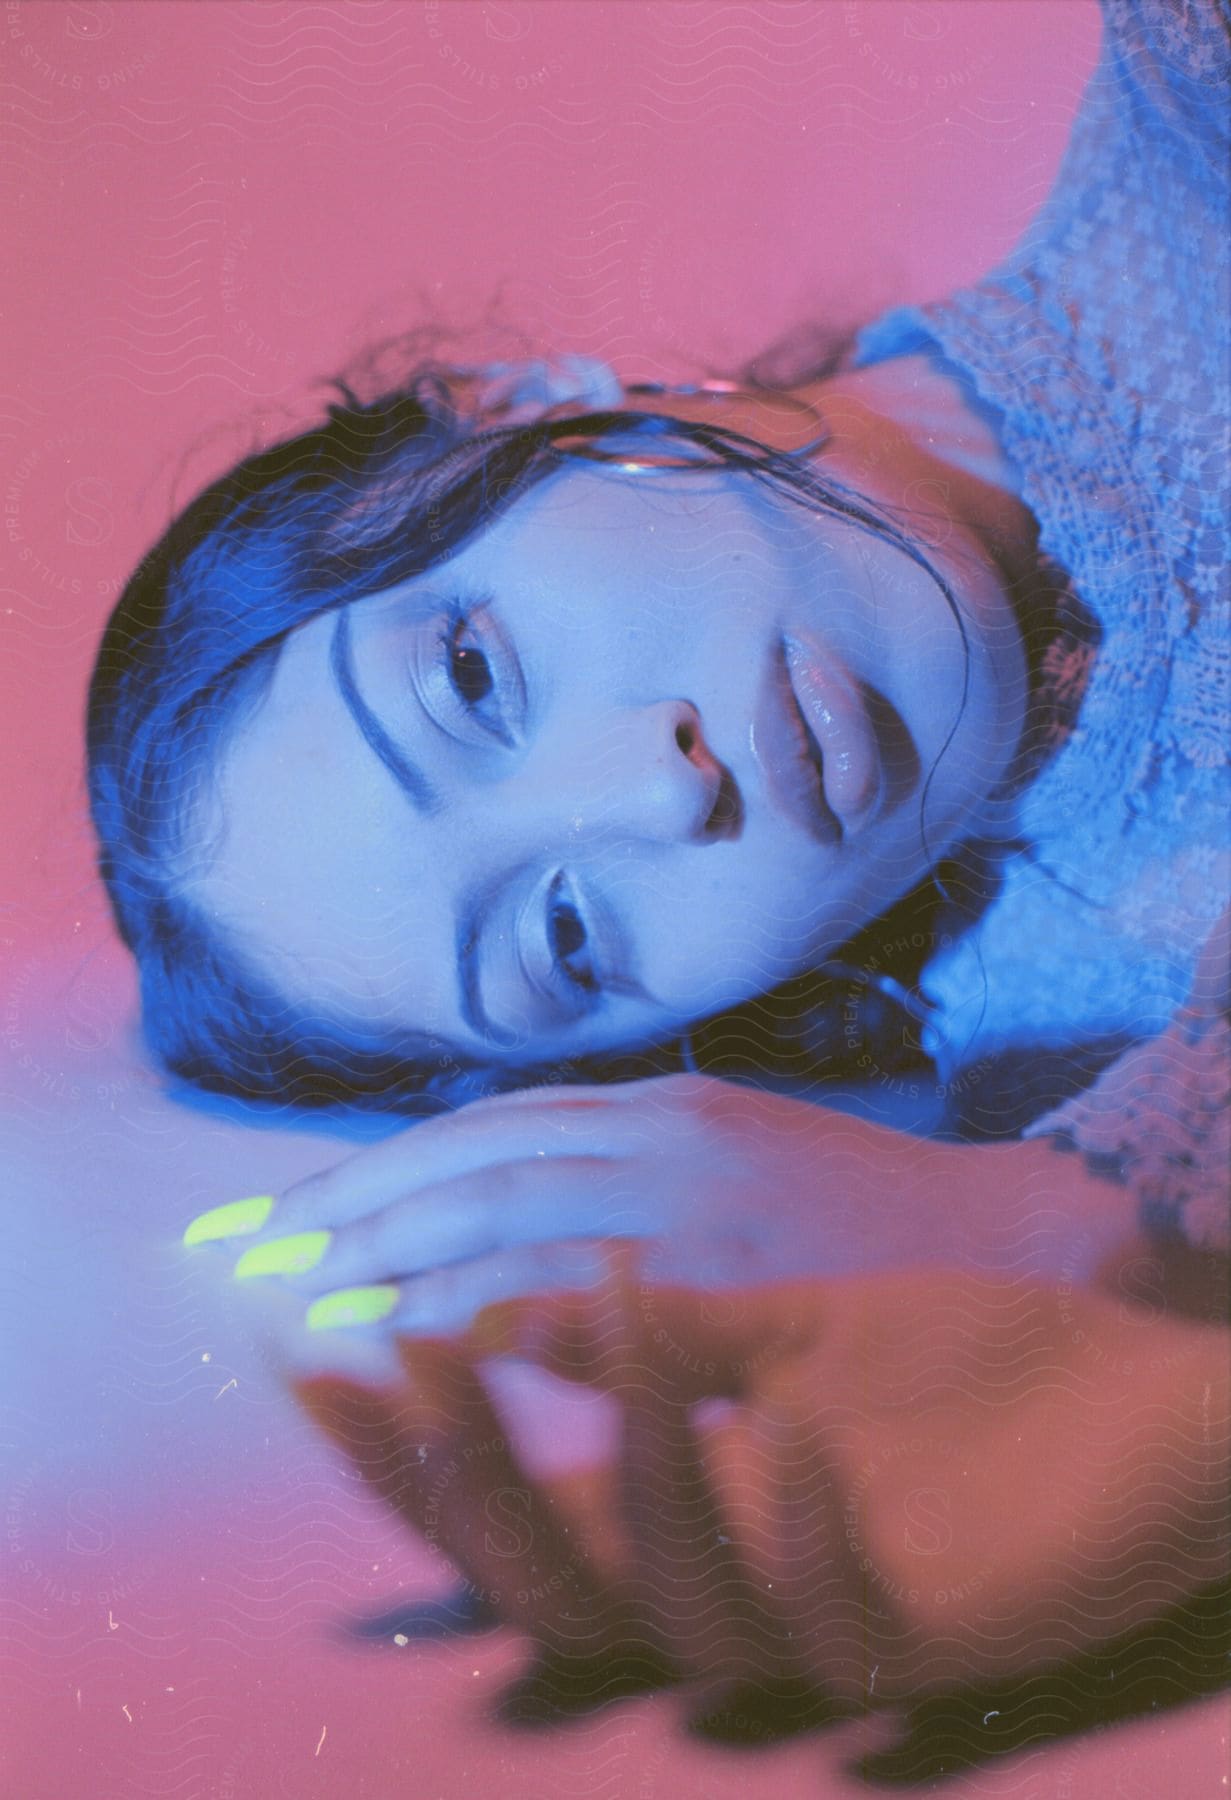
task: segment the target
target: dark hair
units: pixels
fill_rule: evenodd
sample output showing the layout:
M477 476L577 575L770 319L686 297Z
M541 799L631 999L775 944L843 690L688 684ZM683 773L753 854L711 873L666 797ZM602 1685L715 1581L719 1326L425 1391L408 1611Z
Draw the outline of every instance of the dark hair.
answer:
M967 638L953 595L927 557L892 518L800 457L770 449L735 431L654 412L592 411L503 425L466 406L468 368L427 355L407 377L362 399L354 377L334 380L324 423L243 459L188 505L132 574L106 626L88 694L87 738L90 806L99 845L99 865L119 932L139 965L146 1040L168 1069L206 1088L302 1104L375 1104L391 1110L424 1111L529 1081L623 1079L680 1067L674 1047L512 1070L478 1066L422 1033L366 1040L325 1015L292 1006L224 933L176 890L175 869L195 785L206 781L221 732L262 693L284 637L315 617L424 573L567 461L570 446L626 434L688 446L721 467L742 471L803 506L840 515L891 541L936 579ZM693 1036L698 1066L729 1075L807 1077L848 1062L868 1037L884 1039L884 999L863 975L855 1033L839 1024L845 988L817 970L704 1024ZM910 979L936 940L941 890L927 882L878 924L875 943L906 942L894 964ZM896 1053L899 1063L921 1058L908 1036ZM888 1036L903 1039L899 1017Z

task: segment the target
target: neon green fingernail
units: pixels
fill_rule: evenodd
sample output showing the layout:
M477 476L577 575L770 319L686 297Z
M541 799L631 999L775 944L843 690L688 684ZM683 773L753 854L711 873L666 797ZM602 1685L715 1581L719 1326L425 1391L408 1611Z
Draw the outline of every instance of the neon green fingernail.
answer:
M217 1206L197 1216L189 1225L183 1235L183 1245L189 1246L234 1236L248 1235L262 1229L275 1203L272 1196L262 1195Z
M321 1297L307 1310L306 1323L309 1329L318 1330L377 1322L391 1314L398 1302L399 1288L392 1284L379 1284L339 1290Z
M238 1279L260 1276L298 1274L310 1271L319 1264L331 1240L332 1233L326 1229L288 1235L251 1247L237 1262L233 1274Z

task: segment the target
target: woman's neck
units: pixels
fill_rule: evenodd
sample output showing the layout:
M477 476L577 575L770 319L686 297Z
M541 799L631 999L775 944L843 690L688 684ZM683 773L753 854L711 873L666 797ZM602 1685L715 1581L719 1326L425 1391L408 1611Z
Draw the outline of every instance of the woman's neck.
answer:
M1004 453L989 418L954 371L949 375L934 359L918 353L847 372L793 390L795 396L815 408L832 434L827 459L862 468L867 481L891 504L936 510L939 522L960 521L1012 581L1027 574L1037 556L1038 522L1022 498L1018 474Z
M1005 454L996 431L993 410L980 401L967 376L940 356L918 353L898 357L821 379L795 390L823 405L845 394L871 411L907 428L914 439L931 454L1020 500L1020 476Z
M1039 522L1022 497L1020 477L1001 447L991 417L958 371L926 355L910 355L796 388L794 395L816 409L832 434L824 463L887 505L908 507L912 526L923 514L922 541L928 543L927 512L935 514L937 547L943 548L947 528L958 529L984 570L993 573L1016 619L1026 664L1027 704L1017 754L991 801L991 835L1012 835L1017 798L1068 735L1080 706L1082 683L1070 680L1063 695L1052 692L1046 659L1059 638L1082 656L1067 659L1071 672L1082 659L1088 676L1097 643L1098 629L1072 590L1066 573L1039 549Z

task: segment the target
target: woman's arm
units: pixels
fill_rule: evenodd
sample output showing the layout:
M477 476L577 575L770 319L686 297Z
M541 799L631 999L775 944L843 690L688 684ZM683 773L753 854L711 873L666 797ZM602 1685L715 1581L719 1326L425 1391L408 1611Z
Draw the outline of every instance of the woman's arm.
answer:
M941 1267L1025 1280L1089 1283L1117 1249L1128 1255L1140 1242L1132 1195L1073 1156L1040 1142L977 1146L919 1138L795 1099L696 1074L594 1088L533 1089L484 1101L410 1129L293 1188L273 1204L263 1228L243 1241L239 1278L279 1277L307 1304L310 1327L358 1322L337 1294L379 1285L386 1328L461 1329L488 1301L548 1286L556 1264L565 1280L575 1240L635 1240L647 1243L658 1277L722 1287L808 1276L842 1276ZM194 1226L194 1240L213 1233L207 1223Z
M1009 1279L1125 1288L1128 1267L1149 1266L1151 1280L1191 1285L1194 1268L1225 1269L1231 1028L1230 914L1213 931L1199 960L1188 1002L1163 1037L1129 1051L1091 1090L1035 1125L1026 1141L976 1146L918 1138L796 1099L694 1074L602 1087L521 1090L413 1128L289 1189L251 1240L238 1271L282 1274L307 1300L370 1284L384 1284L388 1324L461 1329L487 1302L544 1285L555 1247L604 1237L652 1240L659 1275L718 1285L944 1266ZM1192 1217L1190 1234L1149 1232L1171 1184L1173 1218ZM310 1268L295 1240L312 1233Z

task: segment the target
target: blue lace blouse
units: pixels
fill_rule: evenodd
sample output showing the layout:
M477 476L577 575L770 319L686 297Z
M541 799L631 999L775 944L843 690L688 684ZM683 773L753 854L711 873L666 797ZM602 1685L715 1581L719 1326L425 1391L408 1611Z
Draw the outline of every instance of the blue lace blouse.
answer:
M1040 527L1040 550L1062 569L1101 632L1074 728L1022 797L1020 823L1030 848L1007 859L1001 892L977 925L927 968L923 985L938 1004L930 1048L946 1080L1005 1052L1119 1041L1134 1045L1089 1088L1028 1128L1062 1134L1099 1159L1111 1158L1137 1194L1145 1224L1204 1245L1227 1246L1229 1060L1225 952L1203 951L1231 897L1231 667L1228 584L1231 355L1229 324L1231 17L1226 0L1103 0L1104 41L1051 196L1011 254L982 281L937 303L895 308L864 329L856 342L856 367L922 351L942 358L978 395Z

